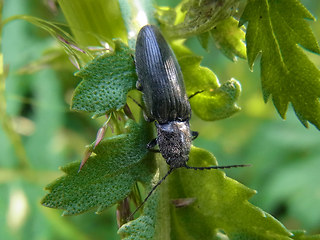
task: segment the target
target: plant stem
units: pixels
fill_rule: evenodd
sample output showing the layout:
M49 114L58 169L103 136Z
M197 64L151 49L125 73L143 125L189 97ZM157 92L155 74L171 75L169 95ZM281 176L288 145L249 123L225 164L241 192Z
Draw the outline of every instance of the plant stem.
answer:
M127 29L128 35L128 41L129 47L134 48L135 48L135 42L139 31L144 25L149 24L155 24L155 20L153 16L154 10L153 6L152 5L152 1L148 0L119 0L120 9L124 20L125 25Z

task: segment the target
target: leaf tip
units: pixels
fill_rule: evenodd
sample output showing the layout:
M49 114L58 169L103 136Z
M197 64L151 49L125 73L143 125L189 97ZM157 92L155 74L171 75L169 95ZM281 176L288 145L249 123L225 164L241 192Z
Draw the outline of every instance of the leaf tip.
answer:
M296 110L294 107L295 113L296 115L299 120L305 128L309 128L309 126L308 122L305 118L300 112L296 111Z
M262 88L263 99L265 103L267 103L269 99L270 95L269 91L268 91L264 88Z

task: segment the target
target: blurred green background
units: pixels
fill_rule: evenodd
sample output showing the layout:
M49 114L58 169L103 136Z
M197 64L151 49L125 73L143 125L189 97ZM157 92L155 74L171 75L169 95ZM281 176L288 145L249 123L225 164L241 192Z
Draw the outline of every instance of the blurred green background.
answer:
M70 112L69 105L73 90L80 80L72 76L76 70L54 39L44 31L22 20L9 22L2 30L2 48L6 73L5 103L1 97L0 160L0 239L118 239L114 207L99 215L93 212L71 217L61 217L62 211L42 207L39 202L46 192L43 187L63 174L57 168L67 163L82 159L85 145L94 141L97 130L101 126L103 119L92 120L89 114ZM290 107L285 122L279 117L271 102L263 104L259 74L259 65L257 61L253 73L249 71L247 63L243 60L233 63L218 51L214 46L210 46L208 53L202 49L196 39L189 39L186 44L197 54L204 56L202 65L210 67L222 82L234 77L242 83L242 94L239 101L242 111L231 118L214 122L204 122L193 115L191 122L193 129L201 133L193 144L211 151L217 158L220 165L235 164L252 164L249 168L226 170L227 175L258 191L258 194L251 199L252 203L275 216L289 229L306 229L310 234L320 232L320 164L320 140L318 131L312 126L307 130L299 122ZM60 10L55 8L54 1L30 0L9 0L4 2L4 6L2 19L19 14L31 15L55 22L65 22ZM301 1L315 17L320 16L320 1L305 1ZM316 22L309 22L318 40L320 38L320 24ZM320 66L320 56L307 53L316 65ZM159 1L161 5L175 5L174 1ZM11 117L8 121L2 112L6 103L6 113Z

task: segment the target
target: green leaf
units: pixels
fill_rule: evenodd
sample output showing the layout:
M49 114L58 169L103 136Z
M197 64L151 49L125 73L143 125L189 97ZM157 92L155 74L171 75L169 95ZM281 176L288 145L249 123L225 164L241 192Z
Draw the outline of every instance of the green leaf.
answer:
M191 98L190 101L192 109L201 119L210 121L217 120L229 117L240 110L236 103L241 91L241 87L237 80L232 79L220 85L219 81L215 75L210 69L199 66L202 59L202 57L188 56L179 58L179 62L183 73L188 95L190 96L196 92L204 90L204 92L198 94Z
M68 55L73 58L76 62L80 64L81 63L92 57L90 53L89 52L85 52L76 45L78 44L76 41L73 36L71 36L68 32L64 30L57 24L36 17L24 15L13 15L3 21L3 25L4 25L14 20L21 19L19 20L24 20L36 26L45 31L54 37L59 43L63 48Z
M190 0L184 1L182 6L179 5L176 9L176 13L172 12L172 10L167 10L166 14L164 9L161 9L160 14L157 16L160 22L170 24L165 26L165 30L170 38L186 38L206 32L210 30L217 25L220 21L225 19L231 16L235 11L240 0L211 1L207 1ZM176 14L180 22L174 26L174 21L168 22L167 19L170 19L170 14L172 19ZM181 18L181 11L184 15L184 18Z
M150 197L143 207L143 211L141 215L136 219L127 223L120 228L118 232L124 239L159 239L163 240L170 239L170 233L168 230L170 227L170 223L168 220L170 217L170 204L168 184L170 182L166 181L162 182L156 191L152 193ZM158 154L156 158L157 162L158 170L152 179L147 186L146 193L149 193L153 186L157 184L160 179L166 174L168 170L168 166L163 158Z
M316 66L312 63L304 53L300 46L316 53L320 53L320 49L312 32L305 19L309 19L314 20L313 16L309 13L299 1L295 0L250 0L244 11L240 25L248 21L247 33L246 36L248 61L251 69L254 62L260 52L262 53L261 62L261 76L263 93L265 102L272 95L273 102L281 117L285 119L288 105L291 102L297 116L304 126L308 128L308 122L313 123L319 130L320 126L320 105L319 101L320 91L320 73Z
M319 240L320 238L320 234L310 235L306 235L306 231L302 230L295 230L297 231L292 231L294 235L293 238L295 240Z
M232 17L230 17L220 22L210 31L211 35L215 41L217 48L221 50L227 57L234 61L236 61L237 56L244 59L246 58L246 47L244 43L245 34L242 28L238 26L239 22Z
M85 0L70 1L66 0L58 0L59 5L64 15L73 34L81 46L87 47L88 46L94 46L101 45L101 41L107 42L112 45L112 38L120 38L124 41L126 41L126 32L125 28L119 7L119 4L117 0L95 0L93 5L92 2Z
M115 40L115 48L114 52L105 54L96 58L79 71L75 75L84 79L76 88L72 101L72 109L80 111L93 112L95 116L98 116L119 110L126 104L126 95L130 90L135 88L136 78L135 67L132 55L134 52L119 40Z
M320 221L320 205L316 203L318 201L316 196L319 189L320 175L316 172L320 167L319 155L320 151L319 147L320 143L319 131L314 128L307 131L302 127L300 123L293 118L294 114L292 110L288 110L288 121L266 120L267 118L257 124L257 120L253 121L247 118L235 127L231 121L225 126L223 133L219 134L215 137L216 141L222 141L221 145L211 148L212 144L206 144L215 154L220 155L222 154L233 163L243 158L245 162L253 165L253 167L247 168L248 172L239 171L236 168L232 173L235 179L240 179L243 184L258 190L258 194L250 202L260 207L265 211L271 213L277 213L277 217L286 224L293 219L299 222L299 228L316 233L313 229L317 229ZM197 131L203 136L203 132L198 127ZM224 149L228 149L232 153L227 153ZM279 212L280 208L285 210L285 212ZM217 129L224 128L220 124ZM312 211L309 210L312 205ZM237 144L233 143L237 140Z
M205 32L197 36L198 39L202 47L207 51L208 51L209 38L210 36L209 32Z
M226 177L224 173L218 170L202 171L193 171L186 169L178 169L168 178L170 189L170 199L187 198L196 198L195 202L183 208L179 208L171 207L171 225L173 239L213 239L217 232L222 230L230 239L290 239L291 233L285 229L283 225L270 215L249 203L248 199L254 195L256 192L248 188L232 179ZM216 159L208 152L199 148L193 147L190 153L189 166L203 166L216 165ZM244 171L244 169L239 169L239 171Z
M136 239L153 239L154 235L155 228L154 225L154 219L153 219L148 216L143 215L138 218L126 224L122 225L122 227L118 230L118 234L120 234L121 235L123 240Z
M143 207L143 211L141 215L137 218L121 226L117 233L123 237L121 238L127 240L132 239L154 239L156 224L157 221L156 214L158 208L159 200L159 191L155 191L150 197ZM146 192L149 192L154 184L156 184L159 180L159 174L156 174L153 180L147 184ZM143 231L140 230L143 229Z
M157 25L158 23L154 18L154 2L149 0L141 0L137 1L127 0L117 0L121 10L122 16L128 35L128 46L134 48L135 46L136 40L138 33L143 26L150 24ZM118 24L113 24L116 26Z
M147 151L146 147L147 141L147 135L145 129L131 120L126 125L127 132L101 141L93 151L94 153L87 161L87 162L78 174L79 162L72 163L62 168L61 170L67 174L50 184L45 188L51 192L45 196L41 203L46 207L64 209L63 215L69 215L78 214L94 208L99 212L123 199L130 193L133 186L137 181L148 182L150 176L152 172L152 161L146 157Z

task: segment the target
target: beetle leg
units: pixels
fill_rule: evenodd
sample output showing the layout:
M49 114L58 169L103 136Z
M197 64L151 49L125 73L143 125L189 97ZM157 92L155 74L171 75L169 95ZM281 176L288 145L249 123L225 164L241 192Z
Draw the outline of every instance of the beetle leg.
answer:
M140 91L142 91L142 86L140 81L138 80L136 83L136 89Z
M157 144L157 139L156 138L152 140L147 144L147 149L152 152L156 152L158 153L161 152L157 149L154 149L154 148Z
M193 140L195 140L198 136L200 134L196 131L191 131L192 139Z
M158 149L147 149L151 152L158 153L160 153L160 150Z
M146 111L145 110L143 113L144 119L148 122L152 122L155 120L151 118L147 115Z
M135 59L133 54L131 54L132 59L135 64Z
M202 90L198 91L194 93L188 97L190 99L200 93L204 92L206 90Z
M144 118L147 122L151 122L155 120L153 119L147 115L145 109L143 105L142 105L133 98L130 96L128 96L129 98L133 100L133 102L137 104L143 111Z
M157 140L155 137L154 139L150 141L147 145L147 149L151 149L155 147L157 144Z

